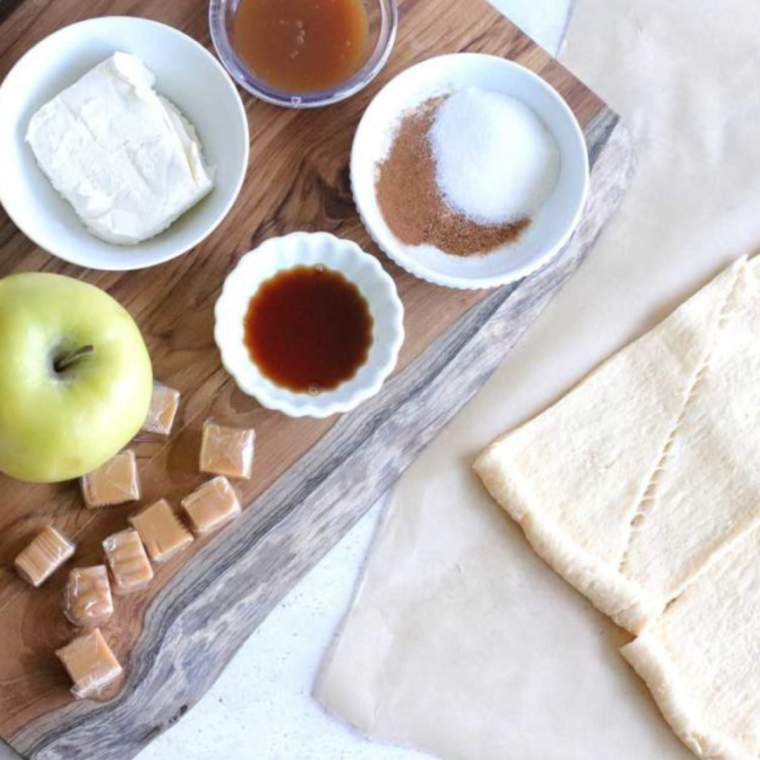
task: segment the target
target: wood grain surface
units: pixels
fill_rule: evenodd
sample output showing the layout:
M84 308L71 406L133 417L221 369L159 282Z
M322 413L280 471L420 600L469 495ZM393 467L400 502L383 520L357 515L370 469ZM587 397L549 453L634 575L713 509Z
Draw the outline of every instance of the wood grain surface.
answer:
M83 510L77 485L31 486L0 477L0 735L26 757L42 760L126 760L181 716L205 692L240 645L303 574L316 563L395 480L421 449L480 387L557 290L575 270L623 195L633 157L626 130L605 104L482 0L402 0L400 36L387 68L367 90L343 104L309 113L279 110L244 96L252 137L252 160L243 194L220 229L190 253L158 269L124 274L86 271L55 260L34 245L0 211L0 277L18 271L52 271L79 277L106 289L134 314L149 344L157 378L183 392L183 407L171 440L137 442L145 503L162 496L176 502L204 479L196 472L200 430L206 417L257 430L257 457L252 481L236 485L247 507L242 518L213 538L196 541L191 551L160 569L152 587L143 594L119 599L116 615L104 632L128 672L124 686L109 702L74 702L53 651L74 635L60 611L64 571L41 590L31 590L16 577L11 564L16 553L41 526L53 523L79 542L76 565L98 561L102 538L125 525L133 506L94 511ZM440 52L485 51L517 60L540 73L565 96L584 128L593 166L590 198L581 227L563 252L550 265L518 285L484 293L444 290L410 277L378 253L360 224L350 193L348 167L351 139L365 106L383 83L411 64ZM377 255L396 281L406 308L407 339L397 371L376 398L342 418L323 421L292 420L263 409L239 391L222 369L213 341L213 307L223 280L242 255L266 238L296 230L325 230L353 240ZM36 42L67 23L102 14L139 15L174 25L210 48L206 1L126 0L4 0L0 8L0 78Z

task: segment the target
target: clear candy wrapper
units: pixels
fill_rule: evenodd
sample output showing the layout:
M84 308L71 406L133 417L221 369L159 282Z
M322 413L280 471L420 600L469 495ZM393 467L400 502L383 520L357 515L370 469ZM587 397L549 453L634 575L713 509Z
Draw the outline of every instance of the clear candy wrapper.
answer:
M240 515L241 509L237 495L226 477L219 476L203 484L181 502L195 534L201 536L217 530Z
M38 534L35 538L17 557L15 561L15 566L18 573L23 579L35 587L40 586L75 553L76 545L53 527L48 526Z
M253 429L234 428L222 426L211 420L207 420L204 424L199 468L201 472L235 478L249 479L251 477L254 458L255 434Z
M78 637L69 644L55 653L66 669L73 682L72 694L78 699L98 697L121 676L124 671L100 632L97 628L91 632Z
M177 390L156 382L154 384L151 405L142 430L147 433L164 436L168 436L172 431L181 400L181 393Z
M103 624L113 615L114 607L107 567L102 565L92 567L71 569L64 595L64 614L74 625L86 628L92 628Z
M194 539L193 535L180 520L169 503L165 500L160 500L145 509L130 519L130 523L138 532L151 560L157 563L165 562L186 548Z
M154 577L153 569L138 532L134 529L128 529L107 537L103 543L103 547L113 580L113 589L115 594L124 595L142 590L148 586Z
M125 450L118 454L95 471L84 476L81 480L82 493L85 504L89 509L116 505L139 500L141 494L139 476L135 454L130 450Z

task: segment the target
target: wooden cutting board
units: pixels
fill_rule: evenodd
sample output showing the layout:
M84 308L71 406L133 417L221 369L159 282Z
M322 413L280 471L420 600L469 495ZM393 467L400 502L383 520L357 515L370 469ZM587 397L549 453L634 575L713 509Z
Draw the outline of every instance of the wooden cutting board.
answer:
M372 86L346 103L309 113L279 110L244 96L252 137L252 159L243 193L226 221L204 244L177 260L153 270L123 274L85 271L51 258L22 235L0 211L0 277L17 271L44 270L76 276L106 289L132 312L145 334L159 379L183 392L183 406L176 432L168 442L137 443L146 502L162 496L176 502L203 480L196 470L201 424L208 417L258 430L254 479L238 486L247 508L241 520L210 540L198 540L190 552L161 568L149 592L118 601L117 613L104 632L129 674L121 693L108 703L72 701L66 677L52 652L74 634L60 612L64 571L38 592L30 589L15 576L11 560L40 525L53 523L78 540L77 565L98 562L102 537L124 527L132 506L90 512L82 508L77 485L31 486L0 477L0 736L28 758L126 760L175 721L206 691L238 648L292 586L328 551L394 481L433 436L480 387L557 290L575 270L623 195L632 162L627 132L607 106L483 0L401 0L401 31L389 64ZM404 274L376 250L360 223L349 191L348 166L351 138L365 106L383 84L411 64L437 53L478 50L511 58L539 72L564 95L584 127L593 167L590 198L580 230L553 264L516 286L478 294L441 289ZM326 421L295 421L265 410L240 392L222 369L213 340L213 307L223 280L241 256L266 238L296 230L325 230L353 240L377 255L396 281L406 308L407 339L398 369L379 396L349 415ZM0 10L0 78L36 42L62 26L87 17L106 14L143 16L174 25L210 48L206 0L3 0Z

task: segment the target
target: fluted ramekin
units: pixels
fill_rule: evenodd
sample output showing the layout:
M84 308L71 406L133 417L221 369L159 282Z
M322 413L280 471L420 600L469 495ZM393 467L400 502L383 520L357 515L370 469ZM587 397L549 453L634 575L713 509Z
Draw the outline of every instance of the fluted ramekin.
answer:
M322 418L349 411L376 394L395 367L404 337L403 317L404 311L394 282L374 257L364 252L354 243L326 233L307 233L297 232L284 237L269 239L256 249L246 254L227 278L215 308L215 338L225 369L231 374L242 391L258 400L264 407L280 411L288 416ZM367 360L353 377L332 390L315 395L294 392L275 384L263 374L252 359L245 343L245 319L251 300L261 285L280 272L300 266L320 265L339 272L356 285L367 302L373 321L372 342Z

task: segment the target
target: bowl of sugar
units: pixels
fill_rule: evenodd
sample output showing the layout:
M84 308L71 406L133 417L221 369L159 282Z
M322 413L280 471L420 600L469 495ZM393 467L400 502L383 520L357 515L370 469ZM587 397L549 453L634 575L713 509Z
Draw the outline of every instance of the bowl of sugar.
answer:
M391 258L409 272L432 283L453 288L476 289L496 287L519 280L543 266L564 247L579 224L588 193L589 163L584 135L570 107L552 87L532 71L502 58L479 54L453 54L430 59L405 70L381 90L366 111L355 136L351 160L352 189L362 220L376 243Z

